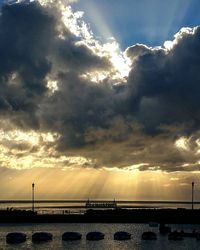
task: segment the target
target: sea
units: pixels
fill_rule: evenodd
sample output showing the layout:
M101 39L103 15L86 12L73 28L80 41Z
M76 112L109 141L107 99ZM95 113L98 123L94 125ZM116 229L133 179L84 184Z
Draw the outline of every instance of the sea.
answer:
M21 250L19 249L27 250L59 250L63 249L70 250L74 249L75 250L83 249L88 250L137 250L141 249L146 250L177 250L181 249L188 250L192 249L196 250L200 249L200 241L198 241L194 238L186 238L181 241L171 241L165 236L160 235L158 231L158 227L150 227L149 224L136 224L132 223L128 224L98 224L100 223L88 224L81 223L75 224L71 223L61 224L53 224L48 223L46 224L0 224L0 250ZM7 244L5 239L8 232L23 232L27 234L27 241L24 243L13 245ZM39 244L33 243L32 244L31 237L32 233L42 231L53 233L53 239L51 242ZM75 242L62 242L62 234L66 231L74 231L82 233L82 239ZM86 234L91 231L99 231L105 234L105 239L98 241L86 241ZM117 241L113 239L113 234L118 231L128 231L132 236L131 240L123 241ZM170 225L172 229L188 231L189 232L194 229L198 230L200 229L200 225ZM156 233L158 238L153 241L145 241L141 239L141 236L144 231L152 231Z
M73 249L77 250L81 249L94 250L137 250L141 249L146 250L179 250L183 249L188 250L192 249L196 250L200 249L200 242L194 238L185 238L181 241L172 241L168 240L167 236L160 235L158 227L150 227L151 224L131 223L85 223L49 223L41 224L43 223L34 224L36 223L20 224L0 224L0 250L18 250L22 249L27 250L31 249L38 250L48 250ZM35 204L35 208L38 213L85 213L85 205L84 201L37 201ZM190 202L127 202L119 202L119 206L129 208L135 207L136 208L191 208ZM0 209L10 208L15 209L31 209L32 207L31 201L0 201ZM21 244L11 245L6 243L6 235L10 232L24 232L27 236L27 241ZM32 243L31 237L33 233L42 231L49 232L53 234L53 239L51 242L39 244ZM82 239L75 242L62 242L62 234L67 231L74 231L82 234ZM186 232L190 232L194 230L200 231L200 225L172 224L172 230L183 230ZM99 231L105 234L104 240L96 241L94 242L86 240L86 234L91 231ZM113 239L113 234L118 231L125 231L131 233L131 240L125 241L117 241ZM157 235L157 240L151 241L145 241L141 239L141 234L146 231L154 231ZM200 203L196 203L193 208L200 209Z

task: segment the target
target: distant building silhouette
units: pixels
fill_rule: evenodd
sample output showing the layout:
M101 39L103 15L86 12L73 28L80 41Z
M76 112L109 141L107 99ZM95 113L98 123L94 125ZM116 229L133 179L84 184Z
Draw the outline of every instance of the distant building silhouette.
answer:
M117 203L114 199L114 201L92 201L88 199L86 202L85 207L88 208L117 208Z

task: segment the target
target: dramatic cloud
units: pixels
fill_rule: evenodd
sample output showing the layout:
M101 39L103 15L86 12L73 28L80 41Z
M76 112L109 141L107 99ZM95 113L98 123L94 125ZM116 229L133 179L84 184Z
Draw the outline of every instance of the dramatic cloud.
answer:
M176 38L172 45L171 49L156 48L154 49L148 48L142 45L136 45L128 49L127 54L133 59L133 65L129 76L128 83L131 94L131 103L136 111L136 115L147 130L156 131L163 124L167 124L171 125L176 124L183 124L187 125L186 131L191 132L192 127L195 130L199 128L199 109L200 101L199 96L200 84L199 86L200 74L199 70L200 62L200 57L198 52L200 49L200 27L192 29L183 28L176 36Z
M1 152L0 157L1 165L5 167L16 167L14 161L18 161L17 168L50 166L65 167L78 165L85 167L115 167L134 170L195 171L200 170L199 159L200 145L199 141L200 111L200 28L184 28L175 35L174 41L167 41L163 47L151 48L141 44L130 46L123 54L119 49L115 41L105 45L96 40L94 36L82 19L82 13L74 13L70 7L59 1L57 7L49 1L27 3L25 2L2 6L0 18L0 103L1 137ZM129 76L124 76L129 68Z

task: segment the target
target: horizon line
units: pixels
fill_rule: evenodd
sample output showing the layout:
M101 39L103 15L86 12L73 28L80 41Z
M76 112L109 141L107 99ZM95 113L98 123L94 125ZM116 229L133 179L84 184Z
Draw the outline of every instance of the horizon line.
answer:
M184 200L123 200L111 199L113 200L107 199L106 200L100 199L47 199L41 200L43 199L38 199L33 201L35 202L33 203L83 203L89 200L91 201L100 202L107 202L111 201L112 202L114 201L118 203L130 203L137 204L135 203L148 204L191 204L192 202L192 201ZM0 204L3 203L32 203L32 200L30 199L16 199L14 200L0 200ZM193 201L194 205L195 204L200 204L200 201Z

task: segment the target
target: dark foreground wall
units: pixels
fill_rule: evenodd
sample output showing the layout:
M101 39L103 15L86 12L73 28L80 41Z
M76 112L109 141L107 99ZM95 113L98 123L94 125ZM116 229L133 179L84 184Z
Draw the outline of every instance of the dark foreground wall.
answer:
M58 215L54 214L50 215L38 215L34 213L22 211L11 211L13 212L5 211L0 211L0 223L147 223L153 221L160 223L183 223L200 224L200 210L176 209L118 209L114 210L89 210L84 214L76 214Z

